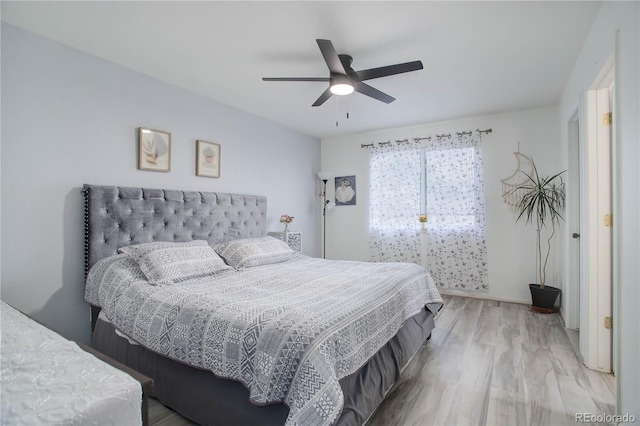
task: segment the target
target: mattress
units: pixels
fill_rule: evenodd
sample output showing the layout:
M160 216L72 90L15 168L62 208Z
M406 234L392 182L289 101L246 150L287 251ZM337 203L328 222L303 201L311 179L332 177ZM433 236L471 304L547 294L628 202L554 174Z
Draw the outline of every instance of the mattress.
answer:
M141 407L142 391L140 384L134 378L87 353L74 343L29 318L4 302L0 302L2 333L0 389L2 388L1 417L3 424L130 425L140 425L142 421Z
M407 320L427 307L435 311L441 306L441 299L428 273L422 268L414 264L329 261L299 255L290 261L241 270L231 270L217 276L174 285L154 286L144 280L131 262L121 255L105 259L95 265L87 280L86 300L101 307L106 315L121 332L155 352L194 367L208 370L219 376L242 382L249 390L249 398L256 406L284 402L290 408L286 424L329 425L336 421L342 411L343 393L338 380L355 372L394 336ZM113 270L119 262L123 268Z
M282 402L261 406L250 403L248 388L239 382L221 378L209 371L189 366L158 354L133 342L116 329L102 314L96 324L92 339L92 347L154 379L153 396L185 417L201 425L244 426L248 425L279 426L284 424L289 413L289 407ZM396 335L379 350L358 371L339 380L344 397L342 413L334 425L339 426L362 426L373 413L394 383L400 379L401 371L429 338L434 326L433 314L425 309L406 321Z

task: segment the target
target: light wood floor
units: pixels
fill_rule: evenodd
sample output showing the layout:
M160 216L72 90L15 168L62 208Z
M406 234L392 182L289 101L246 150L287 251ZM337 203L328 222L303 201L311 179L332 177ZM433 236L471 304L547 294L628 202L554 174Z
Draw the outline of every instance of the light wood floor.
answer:
M575 413L613 414L615 406L613 376L586 369L578 360L557 314L546 315L530 312L527 306L516 304L444 295L445 306L437 318L431 340L424 345L404 371L401 378L369 421L366 426L421 425L551 425L575 425ZM151 425L180 426L193 424L152 399L150 414Z

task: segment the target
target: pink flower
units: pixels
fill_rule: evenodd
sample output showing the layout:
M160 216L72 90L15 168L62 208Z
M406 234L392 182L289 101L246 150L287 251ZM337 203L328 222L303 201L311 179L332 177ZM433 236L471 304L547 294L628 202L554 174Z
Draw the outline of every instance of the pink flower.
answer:
M288 224L292 222L294 218L293 216L290 216L286 214L285 215L281 215L280 220L281 223L285 223Z

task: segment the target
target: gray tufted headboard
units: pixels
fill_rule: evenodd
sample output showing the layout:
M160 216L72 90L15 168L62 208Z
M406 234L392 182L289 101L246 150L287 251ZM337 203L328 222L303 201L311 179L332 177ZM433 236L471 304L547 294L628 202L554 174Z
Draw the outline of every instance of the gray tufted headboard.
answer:
M198 239L206 240L212 245L216 243L232 239L266 236L266 222L267 200L265 196L243 195L220 193L90 185L84 184L83 189L85 204L85 274L98 260L117 253L118 248L129 245L154 241L173 241L180 242Z

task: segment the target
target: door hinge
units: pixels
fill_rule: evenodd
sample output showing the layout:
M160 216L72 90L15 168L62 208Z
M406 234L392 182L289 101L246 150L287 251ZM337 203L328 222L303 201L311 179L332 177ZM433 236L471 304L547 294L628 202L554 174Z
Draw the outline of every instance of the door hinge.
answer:
M603 115L603 124L606 125L612 125L612 112L608 112Z
M612 214L606 214L604 217L604 223L605 227L612 227L613 225L613 219Z
M605 317L604 321L604 325L605 329L613 329L613 321L612 317Z

